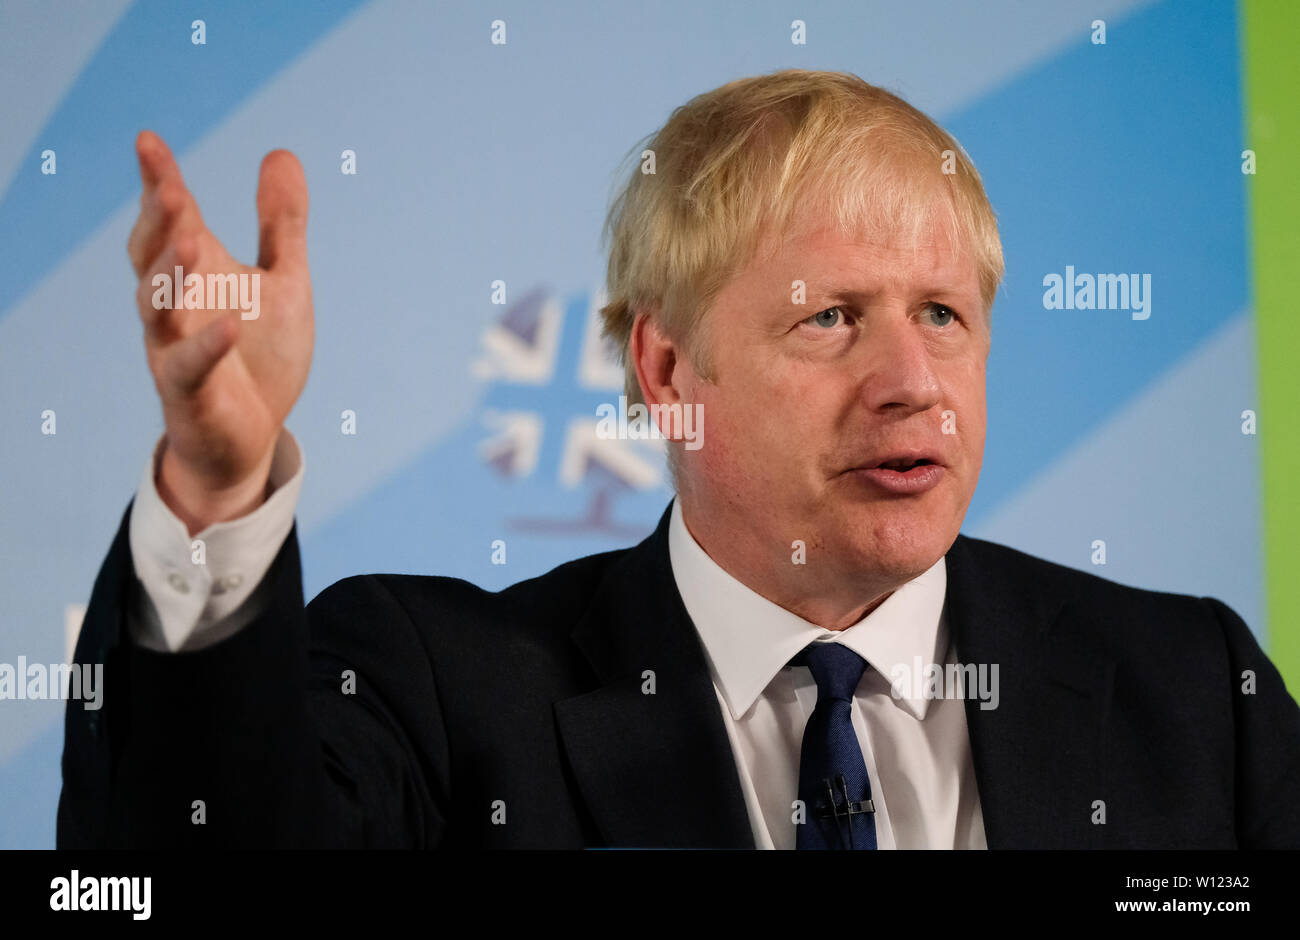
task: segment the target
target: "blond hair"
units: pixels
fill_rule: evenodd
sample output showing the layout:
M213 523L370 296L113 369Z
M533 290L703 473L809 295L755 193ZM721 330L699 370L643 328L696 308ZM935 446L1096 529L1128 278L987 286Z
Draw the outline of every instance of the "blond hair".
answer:
M628 401L643 401L628 345L637 312L648 312L673 341L681 343L697 373L708 378L711 356L698 326L721 288L750 262L767 234L789 234L796 213L836 222L845 235L867 231L909 236L914 242L938 212L974 255L985 309L989 310L1005 269L996 220L975 167L956 140L922 112L896 96L845 72L785 70L731 82L698 96L674 110L664 126L628 153L637 165L610 205L603 236L610 250L607 272L607 302L601 309L605 335L617 343L624 365Z

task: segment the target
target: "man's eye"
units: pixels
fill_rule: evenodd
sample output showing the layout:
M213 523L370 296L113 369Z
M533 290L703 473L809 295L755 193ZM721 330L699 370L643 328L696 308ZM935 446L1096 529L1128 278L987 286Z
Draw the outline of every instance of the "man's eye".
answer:
M842 310L837 306L823 310L803 321L820 327L829 329L837 325L844 319Z
M932 303L927 306L927 316L932 316L935 325L943 327L947 326L956 319L956 314L952 309L941 304Z

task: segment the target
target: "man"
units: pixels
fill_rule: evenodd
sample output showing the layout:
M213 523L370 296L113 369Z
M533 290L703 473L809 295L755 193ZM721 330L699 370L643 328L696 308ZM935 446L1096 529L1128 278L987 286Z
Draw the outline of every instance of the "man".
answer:
M450 578L374 575L337 581L304 609L293 510L305 463L283 424L307 377L313 338L303 172L286 151L265 159L257 192L262 247L256 270L236 264L206 228L162 140L141 134L142 212L129 241L148 356L167 426L98 577L78 644L77 661L106 662L103 712L68 709L59 845L622 846L877 848L1300 846L1300 710L1243 622L1220 601L1134 590L958 534L981 469L992 301L1004 269L996 223L976 171L952 137L907 103L846 73L787 71L729 83L680 107L650 143L656 172L635 172L612 208L606 331L623 349L629 395L656 407L666 426L687 407L704 416L702 448L669 443L677 495L651 536L635 548L579 559L494 595ZM181 264L186 271L261 275L262 317L157 309L152 278ZM205 540L205 564L192 564L193 537Z

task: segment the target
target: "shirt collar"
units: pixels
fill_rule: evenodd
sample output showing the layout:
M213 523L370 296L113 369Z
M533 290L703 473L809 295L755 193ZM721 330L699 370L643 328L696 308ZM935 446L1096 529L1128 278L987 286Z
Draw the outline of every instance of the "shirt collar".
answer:
M669 551L673 575L685 607L701 639L713 673L733 718L739 721L788 661L812 641L840 642L856 652L888 680L901 668L914 675L935 662L942 667L947 655L948 633L943 610L946 588L946 566L943 556L923 574L902 586L863 619L842 631L829 631L802 618L761 596L721 568L697 543L684 522L679 500L674 498L669 529ZM918 720L924 719L930 701L923 693L923 684L914 680L904 686L914 697L891 696L894 703Z

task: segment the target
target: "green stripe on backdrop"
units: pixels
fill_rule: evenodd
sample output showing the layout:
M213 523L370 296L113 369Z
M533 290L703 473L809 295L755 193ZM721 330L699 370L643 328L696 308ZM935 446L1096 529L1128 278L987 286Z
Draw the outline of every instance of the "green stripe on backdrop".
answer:
M1259 365L1258 442L1261 466L1268 639L1268 652L1282 673L1293 696L1300 698L1300 414L1300 260L1300 57L1300 5L1290 0L1242 0L1240 9L1246 103L1244 147L1256 152L1256 174L1246 177L1253 249L1254 299Z

